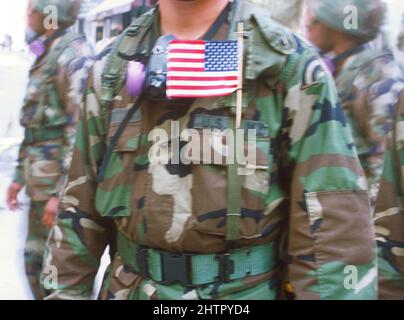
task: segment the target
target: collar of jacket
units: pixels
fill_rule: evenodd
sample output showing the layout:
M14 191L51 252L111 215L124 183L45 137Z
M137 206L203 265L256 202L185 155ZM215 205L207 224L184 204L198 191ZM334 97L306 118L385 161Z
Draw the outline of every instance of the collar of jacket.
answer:
M63 37L67 34L67 30L65 29L60 29L62 30L58 30L44 40L44 43L46 50L43 55L42 55L36 59L30 71L31 72L32 72L40 67L46 63L46 58L49 53L54 46L60 41L61 41Z

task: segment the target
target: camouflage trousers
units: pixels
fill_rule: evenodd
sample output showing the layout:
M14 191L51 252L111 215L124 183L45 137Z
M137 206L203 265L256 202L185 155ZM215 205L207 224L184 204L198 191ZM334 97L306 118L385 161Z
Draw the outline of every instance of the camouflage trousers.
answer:
M147 280L134 273L124 265L118 254L106 274L100 296L100 300L276 300L280 298L279 289L280 288L279 273L277 269L265 274L256 276L252 276L224 283L217 283L195 287L186 287L178 284L174 285L165 285L157 283L151 280Z
M40 283L40 275L42 267L45 244L50 230L45 226L43 225L42 220L46 203L46 201L32 201L30 207L28 225L28 233L25 245L24 255L25 263L25 271L34 299L39 300L44 299L45 293Z

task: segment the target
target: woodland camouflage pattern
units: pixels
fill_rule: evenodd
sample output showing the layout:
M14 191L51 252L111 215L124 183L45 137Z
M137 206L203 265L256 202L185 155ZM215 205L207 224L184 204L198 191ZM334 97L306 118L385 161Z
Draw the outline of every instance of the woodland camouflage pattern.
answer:
M87 44L84 37L80 37L71 42L58 59L54 75L49 79L45 79L44 70L47 59L47 55L35 62L30 71L30 78L21 114L20 123L27 131L36 132L43 128L49 128L52 132L44 133L39 142L29 143L25 140L21 145L18 160L18 165L14 177L14 181L27 186L27 193L33 201L42 201L49 200L51 196L63 190L63 177L62 173L66 174L68 170L75 137L75 129L79 118L81 101L88 76L88 72L93 62L92 48ZM49 102L43 109L40 105L41 93L41 86L46 80L52 90L47 98ZM52 47L61 46L69 34L65 35L55 40ZM52 136L60 135L59 139L52 139Z
M399 66L390 52L381 51L376 48L368 46L365 50L349 58L336 78L336 82L343 109L347 116L361 163L365 171L368 182L370 195L373 205L376 199L383 169L384 155L387 145L387 136L391 130L393 115L397 105L400 93L404 88L404 76Z
M45 242L49 231L43 226L41 221L43 214L38 208L43 208L48 200L62 191L69 165L75 136L75 130L79 115L80 103L82 99L89 69L93 63L92 50L83 37L75 39L62 53L57 60L57 65L51 69L55 72L50 78L45 74L44 69L53 50L58 46L64 46L67 39L71 35L67 33L55 40L48 52L32 66L27 91L22 109L20 123L25 129L25 138L20 147L18 162L13 181L25 186L31 201L29 232L26 245L26 267L29 279L33 273L34 283L38 283L38 279L41 268ZM47 99L49 104L41 104L40 99ZM34 295L39 290L35 284Z
M284 281L290 282L296 299L376 299L376 283L375 244L365 177L331 78L314 49L266 16L261 9L248 5L256 19L246 17L247 43L247 75L256 85L244 114L244 119L257 121L268 128L268 134L257 139L258 168L255 174L244 178L242 196L241 240L237 246L244 247L270 243L268 258L273 270L258 276L248 276L240 280L189 287L178 285L164 285L139 277L122 259L122 253L112 250L112 262L101 293L101 299L280 299ZM194 119L202 114L216 120L218 116L231 118L234 105L231 98L198 99L190 106L160 104L146 100L138 114L133 117L116 146L103 182L95 183L109 139L119 126L118 114L127 112L134 102L123 87L111 108L104 108L100 101L100 78L108 53L99 56L91 74L79 125L68 183L63 196L58 220L52 231L47 248L45 266L57 267L58 284L47 299L86 299L90 297L102 254L107 245L115 246L117 233L136 244L177 253L220 253L227 248L224 238L227 206L226 166L202 164L184 165L154 165L147 155L152 143L148 141L148 133L154 128L165 129L170 137L170 124L175 120L179 122L182 129L195 127ZM355 289L345 289L345 266L357 266L359 283ZM224 24L216 36L218 40L226 38L229 25Z
M393 133L389 140L389 148L386 154L385 167L376 208L375 220L378 249L379 285L379 295L380 299L399 299L404 300L404 196L403 198L404 177L404 93L402 93L395 123Z

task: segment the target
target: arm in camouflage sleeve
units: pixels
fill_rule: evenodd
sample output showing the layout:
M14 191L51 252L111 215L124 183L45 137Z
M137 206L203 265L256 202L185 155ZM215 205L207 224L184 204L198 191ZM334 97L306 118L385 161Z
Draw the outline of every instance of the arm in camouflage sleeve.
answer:
M20 144L17 162L17 165L14 172L13 178L13 182L14 182L22 186L25 185L24 172L25 161L26 155L26 146L24 141Z
M48 299L71 299L90 298L95 276L99 267L101 257L112 236L108 233L114 229L110 226L110 221L100 217L95 208L95 200L97 167L100 162L105 151L105 126L100 114L98 99L93 89L93 83L90 76L90 83L85 95L84 104L77 129L77 135L67 184L61 199L60 210L56 223L49 238L45 255L45 264L42 276L42 283L46 287L46 278L53 270L57 270L57 288L52 287Z
M328 74L310 49L305 49L290 79L286 81L287 96L285 102L286 110L286 159L287 167L282 170L291 183L288 240L288 280L297 299L376 299L376 278L375 247L369 202L364 174L359 163L356 151L352 142L352 138L348 132L345 117L338 101L336 90L331 78Z
M404 300L404 201L403 194L404 180L403 176L404 156L404 90L401 97L393 134L389 142L389 148L386 153L385 162L385 167L381 183L380 191L376 205L375 223L376 229L376 238L378 246L379 289L379 295L380 299L400 299Z
M79 48L68 48L59 59L59 69L58 86L59 90L62 94L61 100L69 123L64 127L65 135L64 133L65 142L64 159L62 169L62 175L57 184L56 189L57 194L61 194L66 182L68 173L70 166L76 134L76 128L80 113L80 108L88 78L88 73L93 63L92 49L84 41Z

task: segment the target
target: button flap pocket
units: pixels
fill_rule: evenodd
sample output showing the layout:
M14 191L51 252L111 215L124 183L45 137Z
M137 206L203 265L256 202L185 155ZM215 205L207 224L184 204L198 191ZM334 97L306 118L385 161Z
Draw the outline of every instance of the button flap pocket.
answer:
M119 152L132 152L137 150L139 146L139 139L141 132L141 113L139 109L132 117L124 129L115 146L114 151ZM109 129L108 134L109 139L112 139L115 135L121 124L130 110L130 108L124 108L126 109L119 108L121 109L113 109L111 113L111 120Z

